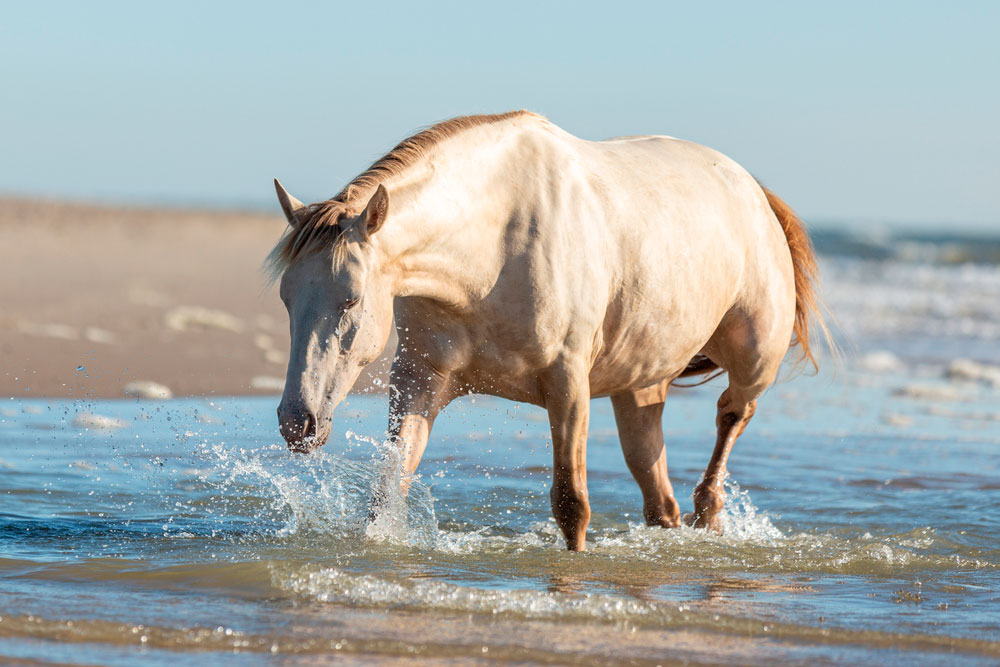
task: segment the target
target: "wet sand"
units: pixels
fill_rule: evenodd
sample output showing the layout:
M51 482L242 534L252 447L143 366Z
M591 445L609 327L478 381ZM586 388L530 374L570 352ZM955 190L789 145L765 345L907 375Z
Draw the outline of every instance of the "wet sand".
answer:
M130 382L153 383L167 387L173 395L248 395L279 392L284 377L288 346L287 319L275 287L267 287L260 271L261 262L284 229L285 221L276 214L108 207L5 198L0 203L0 397L123 397ZM373 372L384 373L387 366L383 361ZM363 376L359 388L371 382Z

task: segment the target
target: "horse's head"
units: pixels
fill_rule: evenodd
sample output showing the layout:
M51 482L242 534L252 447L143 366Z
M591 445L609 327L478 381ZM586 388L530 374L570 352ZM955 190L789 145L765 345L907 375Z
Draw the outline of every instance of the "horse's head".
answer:
M388 211L388 194L381 184L363 211L354 215L344 206L332 215L317 216L318 206L306 206L291 196L275 181L278 197L291 228L272 255L272 262L283 254L285 261L280 281L280 294L289 314L291 341L285 388L278 409L279 428L290 449L304 453L323 445L329 437L334 409L354 384L363 368L378 357L387 342L392 326L392 292L388 278L382 272L371 236L382 226Z

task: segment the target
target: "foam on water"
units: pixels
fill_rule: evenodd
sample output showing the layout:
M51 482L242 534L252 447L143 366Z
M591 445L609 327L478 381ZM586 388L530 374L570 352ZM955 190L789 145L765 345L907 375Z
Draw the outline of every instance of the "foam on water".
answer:
M377 608L387 606L401 608L516 615L531 618L591 618L614 622L655 615L661 618L672 617L678 605L660 604L605 595L560 593L529 590L491 590L453 584L444 581L413 579L396 579L351 573L335 567L304 566L293 570L276 566L273 571L274 586L312 600Z

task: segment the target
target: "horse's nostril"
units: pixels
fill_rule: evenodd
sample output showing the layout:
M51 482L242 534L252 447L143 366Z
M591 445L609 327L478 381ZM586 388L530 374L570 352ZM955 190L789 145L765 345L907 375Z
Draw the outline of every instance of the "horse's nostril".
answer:
M295 451L308 451L315 446L313 442L317 433L318 421L315 415L310 410L303 408L279 408L278 412L279 430L291 449Z

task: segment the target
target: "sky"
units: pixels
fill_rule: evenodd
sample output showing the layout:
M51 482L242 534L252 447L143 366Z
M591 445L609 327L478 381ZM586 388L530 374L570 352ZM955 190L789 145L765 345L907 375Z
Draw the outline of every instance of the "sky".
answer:
M0 194L105 202L278 209L270 180L275 177L304 202L327 198L401 139L426 125L458 115L529 108L584 139L633 134L666 134L703 143L730 155L815 224L878 224L925 229L1000 231L1000 2L565 2L190 2L94 2L25 2L5 4L0 32Z

